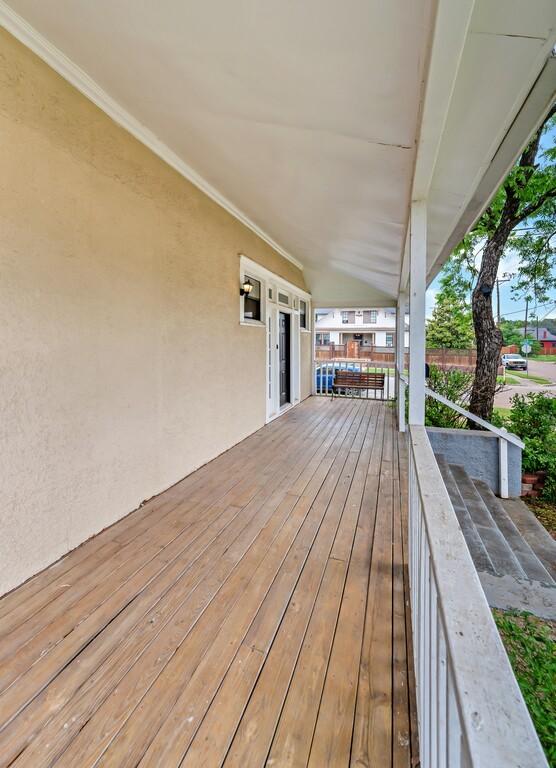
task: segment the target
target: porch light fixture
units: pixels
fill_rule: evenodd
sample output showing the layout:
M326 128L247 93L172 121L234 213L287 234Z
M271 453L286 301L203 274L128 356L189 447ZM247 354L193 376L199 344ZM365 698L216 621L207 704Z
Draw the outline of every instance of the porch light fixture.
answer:
M240 296L249 296L253 289L253 285L249 279L250 278L245 278L240 289Z

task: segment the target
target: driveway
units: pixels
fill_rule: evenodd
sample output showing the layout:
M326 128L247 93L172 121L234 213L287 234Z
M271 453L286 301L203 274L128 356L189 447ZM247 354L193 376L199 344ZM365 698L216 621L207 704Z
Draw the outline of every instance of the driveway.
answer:
M529 372L531 376L539 376L544 378L552 383L549 385L541 385L533 381L529 381L525 377L519 385L504 386L502 390L497 393L495 397L495 405L499 407L508 408L511 406L510 400L515 393L524 394L529 392L550 391L556 396L556 363L533 360L529 360ZM508 370L508 376L512 376L512 372Z

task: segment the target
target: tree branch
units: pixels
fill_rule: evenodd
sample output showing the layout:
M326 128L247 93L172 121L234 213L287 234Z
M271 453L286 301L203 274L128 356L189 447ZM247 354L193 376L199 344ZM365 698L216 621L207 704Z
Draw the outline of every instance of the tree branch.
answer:
M556 198L556 188L549 190L542 195L534 202L524 208L517 214L512 217L511 221L514 226L522 221L523 221L538 211L544 203L551 199Z

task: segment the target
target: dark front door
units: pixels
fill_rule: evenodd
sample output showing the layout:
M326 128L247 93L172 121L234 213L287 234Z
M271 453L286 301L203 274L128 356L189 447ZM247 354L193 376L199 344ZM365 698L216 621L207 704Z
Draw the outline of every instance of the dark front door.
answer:
M290 315L285 313L279 312L279 377L280 405L290 402Z

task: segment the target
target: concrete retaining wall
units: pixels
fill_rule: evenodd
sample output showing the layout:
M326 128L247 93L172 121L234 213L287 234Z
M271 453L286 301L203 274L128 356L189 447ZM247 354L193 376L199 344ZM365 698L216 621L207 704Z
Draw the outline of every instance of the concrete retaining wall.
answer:
M463 466L472 478L479 479L487 483L494 493L499 494L499 460L498 437L493 433L481 431L432 427L427 427L427 432L434 452L443 454L449 463L456 464ZM508 459L509 493L511 497L519 497L521 490L521 449L512 444L508 444Z

